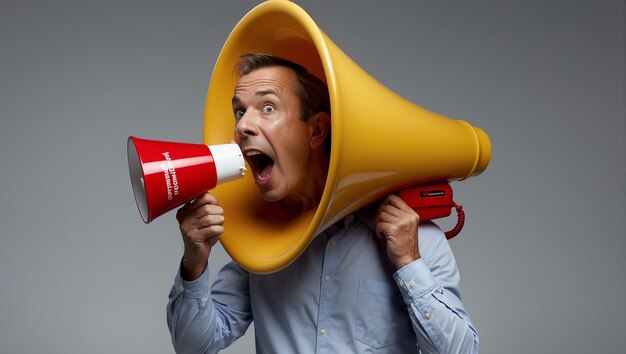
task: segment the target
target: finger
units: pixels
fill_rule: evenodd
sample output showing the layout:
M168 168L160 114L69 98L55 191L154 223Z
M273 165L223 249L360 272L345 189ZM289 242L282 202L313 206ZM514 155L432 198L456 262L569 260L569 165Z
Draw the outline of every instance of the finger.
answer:
M377 213L377 218L384 213L388 214L393 215L393 211L394 207L391 205L391 201L389 200L389 196L386 197L386 198L382 200L378 208Z
M209 205L206 205L186 215L182 216L179 221L182 230L199 230L214 225L223 225L224 221L224 216L221 207Z
M215 225L223 226L224 222L224 216L220 214L207 214L197 219L197 225L199 229L205 228L208 227Z
M392 194L390 194L387 198L388 204L400 210L407 212L413 211L413 210L403 199L396 195Z
M219 238L219 237L224 231L224 229L222 225L212 225L205 227L198 230L198 233L202 235L202 238L203 242L209 242L209 245L211 245L211 242L215 243L216 241L211 241L215 238Z
M380 239L382 239L386 238L386 228L381 225L383 223L377 223L375 228L375 232L376 236Z
M393 194L389 194L384 200L381 204L380 209L386 209L391 213L397 216L401 214L401 212L413 212L414 210L401 198ZM397 210L399 212L393 212Z
M181 229L185 243L186 244L198 246L202 244L207 244L211 245L212 239L218 237L223 233L224 229L222 225L210 225L206 226L197 228L192 226L187 228Z
M218 205L217 199L211 194L207 192L201 195L193 201L189 202L182 207L177 211L177 218L180 222L181 219L197 210L199 208L205 205Z
M394 231L394 225L393 223L381 221L376 224L375 228L377 237L387 239Z
M404 200L399 197L395 195L389 195L388 197L389 203L390 201L389 207L393 207L397 212L396 217L401 218L408 216L416 216L419 222L420 217L416 210L409 206Z
M208 205L206 204L214 205L218 205L218 202L215 196L207 192L205 192L193 201L190 205L190 207L192 210L203 205Z
M400 218L404 212L404 211L392 204L387 204L389 205L385 205L381 213L382 215L383 213L395 218Z
M393 211L392 211L384 209L377 215L376 222L391 223L397 222L399 220L399 216L395 213L399 212L397 210Z

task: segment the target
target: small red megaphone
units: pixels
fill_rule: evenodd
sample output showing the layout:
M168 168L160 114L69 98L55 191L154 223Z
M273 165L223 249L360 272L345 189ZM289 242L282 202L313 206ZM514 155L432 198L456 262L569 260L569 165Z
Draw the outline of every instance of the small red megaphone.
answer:
M144 222L148 223L163 214L185 203L194 199L219 184L243 177L246 171L243 155L238 145L234 143L208 146L203 144L198 144L150 140L129 136L127 145L128 162L132 188L139 211Z

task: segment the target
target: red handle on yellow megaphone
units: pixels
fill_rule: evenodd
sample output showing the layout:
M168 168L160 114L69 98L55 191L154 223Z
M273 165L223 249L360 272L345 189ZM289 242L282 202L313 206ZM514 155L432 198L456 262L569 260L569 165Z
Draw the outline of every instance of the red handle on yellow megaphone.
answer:
M145 223L149 223L159 216L195 198L222 183L244 177L246 169L243 154L237 144L210 145L160 141L143 139L132 136L128 138L127 147L129 170L134 196L141 216Z
M465 221L465 214L462 207L453 201L453 192L449 182L441 182L430 184L416 186L402 190L397 194L405 203L419 214L420 218L420 222L446 217L451 214L451 209L455 208L457 215L457 222L454 228L444 233L446 238L450 239L454 237L460 232L464 225Z

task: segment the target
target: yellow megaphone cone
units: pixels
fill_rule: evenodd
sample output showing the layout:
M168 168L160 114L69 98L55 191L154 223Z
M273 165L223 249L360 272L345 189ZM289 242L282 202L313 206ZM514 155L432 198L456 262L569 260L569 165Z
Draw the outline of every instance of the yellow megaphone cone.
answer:
M249 53L273 54L299 63L327 83L331 102L331 148L329 168L323 196L317 208L289 220L275 218L276 206L263 201L251 175L212 190L224 208L225 222L221 243L230 256L245 269L257 273L268 273L280 270L298 257L308 245L315 235L345 216L397 190L414 185L440 181L461 180L481 173L488 165L491 153L491 145L485 132L463 121L449 119L420 107L395 94L370 76L355 63L320 29L303 9L288 1L277 0L266 2L251 10L239 23L228 38L216 63L207 96L205 112L204 143L210 145L232 140L234 130L234 119L230 103L237 80L234 67L241 55Z

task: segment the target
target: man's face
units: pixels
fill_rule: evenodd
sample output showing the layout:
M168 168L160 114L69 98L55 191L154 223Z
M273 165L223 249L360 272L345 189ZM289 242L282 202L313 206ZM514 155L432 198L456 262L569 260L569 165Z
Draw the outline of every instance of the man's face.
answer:
M275 202L288 196L295 197L306 192L307 174L307 166L310 155L310 142L311 129L310 124L301 119L301 105L299 95L299 85L296 75L291 69L279 66L254 70L241 78L235 88L233 100L233 110L236 122L235 133L235 141L241 148L265 200Z

